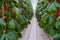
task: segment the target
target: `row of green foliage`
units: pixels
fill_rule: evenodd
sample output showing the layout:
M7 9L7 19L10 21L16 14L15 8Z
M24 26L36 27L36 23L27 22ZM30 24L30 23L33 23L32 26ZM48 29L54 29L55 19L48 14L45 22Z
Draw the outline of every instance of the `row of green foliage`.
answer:
M36 14L40 27L43 28L43 29L47 34L53 38L53 40L60 40L60 1L58 0L39 0L38 3L37 9L36 12L37 10Z
M21 6L20 4L20 8L22 12L20 13L30 20L32 18L33 14L33 10L31 2L31 0L27 0L22 2L20 1Z
M17 40L22 36L21 33L24 28L27 28L27 25L31 22L29 20L32 18L33 14L32 15L33 11L32 13L32 8L31 4L29 0L0 0L0 40Z

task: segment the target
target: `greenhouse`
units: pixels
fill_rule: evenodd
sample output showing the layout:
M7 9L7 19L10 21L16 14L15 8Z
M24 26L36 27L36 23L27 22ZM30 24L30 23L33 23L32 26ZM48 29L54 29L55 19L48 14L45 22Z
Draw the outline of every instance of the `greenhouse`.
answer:
M0 0L0 40L60 40L60 0Z

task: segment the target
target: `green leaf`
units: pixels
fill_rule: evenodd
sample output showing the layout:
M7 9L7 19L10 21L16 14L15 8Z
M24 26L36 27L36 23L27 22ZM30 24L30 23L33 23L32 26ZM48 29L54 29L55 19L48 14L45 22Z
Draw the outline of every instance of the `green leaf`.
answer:
M10 38L12 40L17 40L16 36L16 32L15 31L11 31L13 32L10 32L7 34Z
M59 30L60 26L60 15L59 17L58 15L57 20L55 24L56 28L58 28Z
M4 0L0 0L0 5L1 7L4 2Z
M49 33L50 27L48 23L44 25L44 28L43 28L46 33Z
M56 33L55 28L54 30L53 26L50 26L49 33L50 36L54 36Z
M11 13L9 12L7 12L6 11L5 16L10 17L11 17Z
M1 18L0 19L0 26L6 26L6 25L5 21Z
M4 39L6 35L5 33L1 38L1 40L5 40Z
M19 2L18 0L14 0L12 1Z
M49 0L42 0L46 3L49 3Z
M55 6L53 1L52 5L51 3L49 7L49 5L48 3L49 8L48 9L49 12L53 12L56 11L56 7Z
M22 16L26 24L27 23L28 23L29 20L24 16Z
M45 12L42 16L41 20L45 23L46 23L49 17L50 16L46 13Z
M17 7L13 7L13 11L16 15L16 17L20 16L20 11Z
M8 35L4 34L1 38L1 40L10 40L10 37Z
M60 40L60 34L57 34L53 36L53 40Z
M55 24L55 20L54 16L50 15L49 20L49 22L50 26L52 23L54 25Z
M17 32L21 32L22 30L22 26L18 23L16 21L16 30Z
M20 24L24 24L25 22L24 18L21 14L17 19L17 20Z
M57 19L57 21L60 20L60 16L58 16Z
M57 29L59 29L60 27L60 21L57 21L55 24Z
M55 6L58 8L60 8L60 4L58 2L54 2Z
M8 24L8 28L13 29L15 29L15 20L13 19L11 19Z
M41 21L39 23L40 27L44 28L45 23Z
M21 38L22 36L22 35L19 31L17 34L17 38Z
M12 8L16 6L14 4L11 0L7 2L8 6Z

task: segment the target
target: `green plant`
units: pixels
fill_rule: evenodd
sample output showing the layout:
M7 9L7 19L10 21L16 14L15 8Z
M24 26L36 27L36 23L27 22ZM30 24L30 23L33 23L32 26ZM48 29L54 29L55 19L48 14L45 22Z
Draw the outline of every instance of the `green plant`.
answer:
M57 0L41 0L43 1L39 0L38 3L36 15L39 23L40 27L44 29L43 30L49 35L47 36L51 36L53 39L54 40L60 40L59 37L60 39L60 34L59 36L60 32L60 5L59 0L57 3ZM57 34L57 35L56 36L56 34Z
M29 0L29 4L28 3L27 0L0 0L0 40L18 40L19 38L22 37L21 33L24 28L27 28L27 26L30 22L29 20L32 18L32 14L33 12L30 14L31 11L30 10L32 9L30 7L31 7L31 4ZM25 1L27 5L29 5L30 7L28 7L28 6L26 7L26 5L25 5ZM24 9L23 7L26 7L26 9ZM21 10L24 9L24 11L21 11ZM22 3L24 3L22 6ZM27 16L29 14L29 16ZM21 8L23 8L21 9ZM30 9L30 10L29 9Z

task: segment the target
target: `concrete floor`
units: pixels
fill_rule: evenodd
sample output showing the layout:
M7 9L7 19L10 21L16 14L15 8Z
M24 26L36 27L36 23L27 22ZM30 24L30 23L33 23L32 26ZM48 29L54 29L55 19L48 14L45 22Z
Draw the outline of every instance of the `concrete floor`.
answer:
M21 40L50 40L46 33L44 33L42 29L38 26L38 24L37 20L35 16L33 16L31 22L30 26L29 24L28 27L28 28L23 30L22 34L22 38L18 39Z

